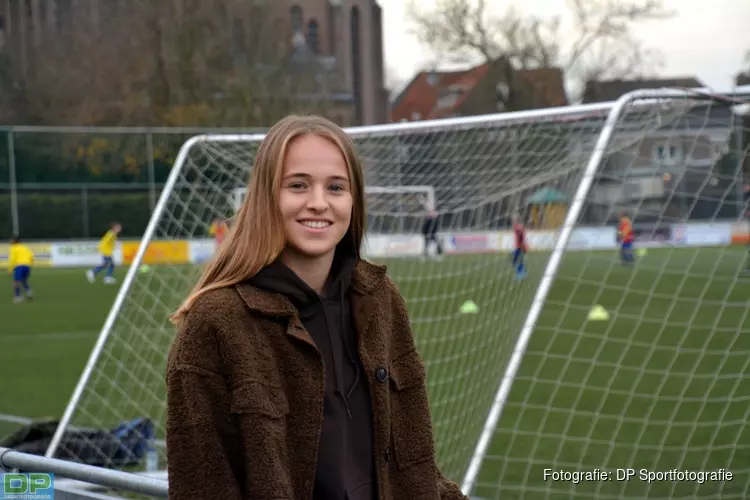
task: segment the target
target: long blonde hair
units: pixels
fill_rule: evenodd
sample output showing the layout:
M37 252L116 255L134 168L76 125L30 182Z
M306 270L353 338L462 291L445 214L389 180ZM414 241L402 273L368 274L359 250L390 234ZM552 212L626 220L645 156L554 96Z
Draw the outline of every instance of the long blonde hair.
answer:
M345 159L350 179L353 206L350 226L342 242L352 246L358 257L365 231L366 215L363 168L352 139L339 126L324 118L317 116L301 116L291 115L277 122L268 132L258 149L250 176L246 197L233 222L232 228L212 261L208 264L188 298L183 303L169 318L172 323L179 324L199 297L209 291L237 284L253 276L280 256L286 245L283 220L280 212L278 200L284 164L289 145L296 138L310 134L316 135L328 140L340 149Z

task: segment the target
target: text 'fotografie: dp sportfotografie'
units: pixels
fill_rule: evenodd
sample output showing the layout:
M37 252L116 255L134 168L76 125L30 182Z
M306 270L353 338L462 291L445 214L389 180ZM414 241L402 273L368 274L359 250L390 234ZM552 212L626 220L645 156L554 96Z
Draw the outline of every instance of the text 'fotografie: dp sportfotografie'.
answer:
M608 470L596 469L585 471L573 471L544 469L544 481L551 481L570 482L576 484L583 482L616 481L626 481L637 480L650 483L655 482L693 482L697 483L731 481L733 477L732 473L724 469L720 469L712 471L695 471L674 469L665 471L653 471L646 469L638 469L628 468Z

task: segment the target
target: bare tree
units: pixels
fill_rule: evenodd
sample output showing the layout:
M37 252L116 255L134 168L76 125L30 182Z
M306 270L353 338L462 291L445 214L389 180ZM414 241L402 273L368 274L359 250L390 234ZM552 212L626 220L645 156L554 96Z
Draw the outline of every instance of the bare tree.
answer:
M507 109L513 109L515 70L545 67L557 67L563 70L568 79L579 93L587 81L598 79L612 79L638 76L659 66L659 54L645 46L633 33L633 26L648 21L665 19L674 14L663 9L662 0L567 0L568 16L540 17L523 13L511 6L502 13L491 13L488 0L437 0L430 9L421 9L411 0L408 11L417 38L436 53L443 54L451 62L472 60L499 61L506 82L511 83L503 103Z
M17 57L9 74L22 75L17 84L16 108L24 113L5 118L0 112L0 120L33 125L221 127L264 128L291 112L328 114L336 104L325 98L336 90L335 68L325 67L301 39L293 37L287 18L275 11L278 3L242 0L158 0L128 0L127 9L107 11L103 5L118 5L114 2L99 2L100 10L76 9L47 29L29 46L25 64ZM37 136L17 146L54 161L55 168L84 169L95 176L121 173L123 178L138 177L150 160L170 164L186 137L178 134L154 138L153 148L148 152L142 136L91 133ZM0 91L4 86L2 61L0 57Z
M75 11L70 21L71 29L46 36L33 48L24 84L28 110L36 123L89 125L265 126L289 112L325 112L326 102L320 95L332 90L329 72L312 56L294 61L291 31L282 18L276 15L267 2L180 0L129 0L127 12L113 12L109 15L102 9L96 18L87 10ZM297 53L305 50L304 41L297 40Z
M744 66L746 67L735 76L735 81L736 85L750 85L750 51L748 51L745 57Z

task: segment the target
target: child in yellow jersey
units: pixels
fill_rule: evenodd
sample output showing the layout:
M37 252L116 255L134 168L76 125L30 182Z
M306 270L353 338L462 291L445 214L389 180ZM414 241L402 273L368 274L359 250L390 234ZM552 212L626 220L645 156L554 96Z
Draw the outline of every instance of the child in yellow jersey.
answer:
M104 284L113 284L117 282L113 276L114 268L113 256L115 251L117 239L118 235L122 229L122 225L116 222L111 224L109 229L102 238L99 243L98 249L103 259L102 264L93 269L86 271L86 277L90 283L94 283L98 273L106 269L106 274L104 280Z
M21 303L24 299L22 292L22 287L26 298L31 299L33 294L29 284L29 280L31 272L31 268L34 262L34 255L27 245L22 244L18 237L14 237L11 241L9 251L8 273L13 275L14 287L14 303Z

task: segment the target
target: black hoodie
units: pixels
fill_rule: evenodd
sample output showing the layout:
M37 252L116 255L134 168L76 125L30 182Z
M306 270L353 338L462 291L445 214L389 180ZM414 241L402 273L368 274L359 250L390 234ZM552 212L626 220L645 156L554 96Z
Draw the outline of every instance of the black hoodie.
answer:
M289 298L299 312L300 319L322 355L325 369L324 415L318 453L313 500L374 500L377 496L374 462L371 402L367 384L357 350L357 336L354 329L349 298L349 288L357 258L353 252L347 255L338 248L322 297L281 261L277 261L262 270L248 281L253 285L265 290L282 294Z

